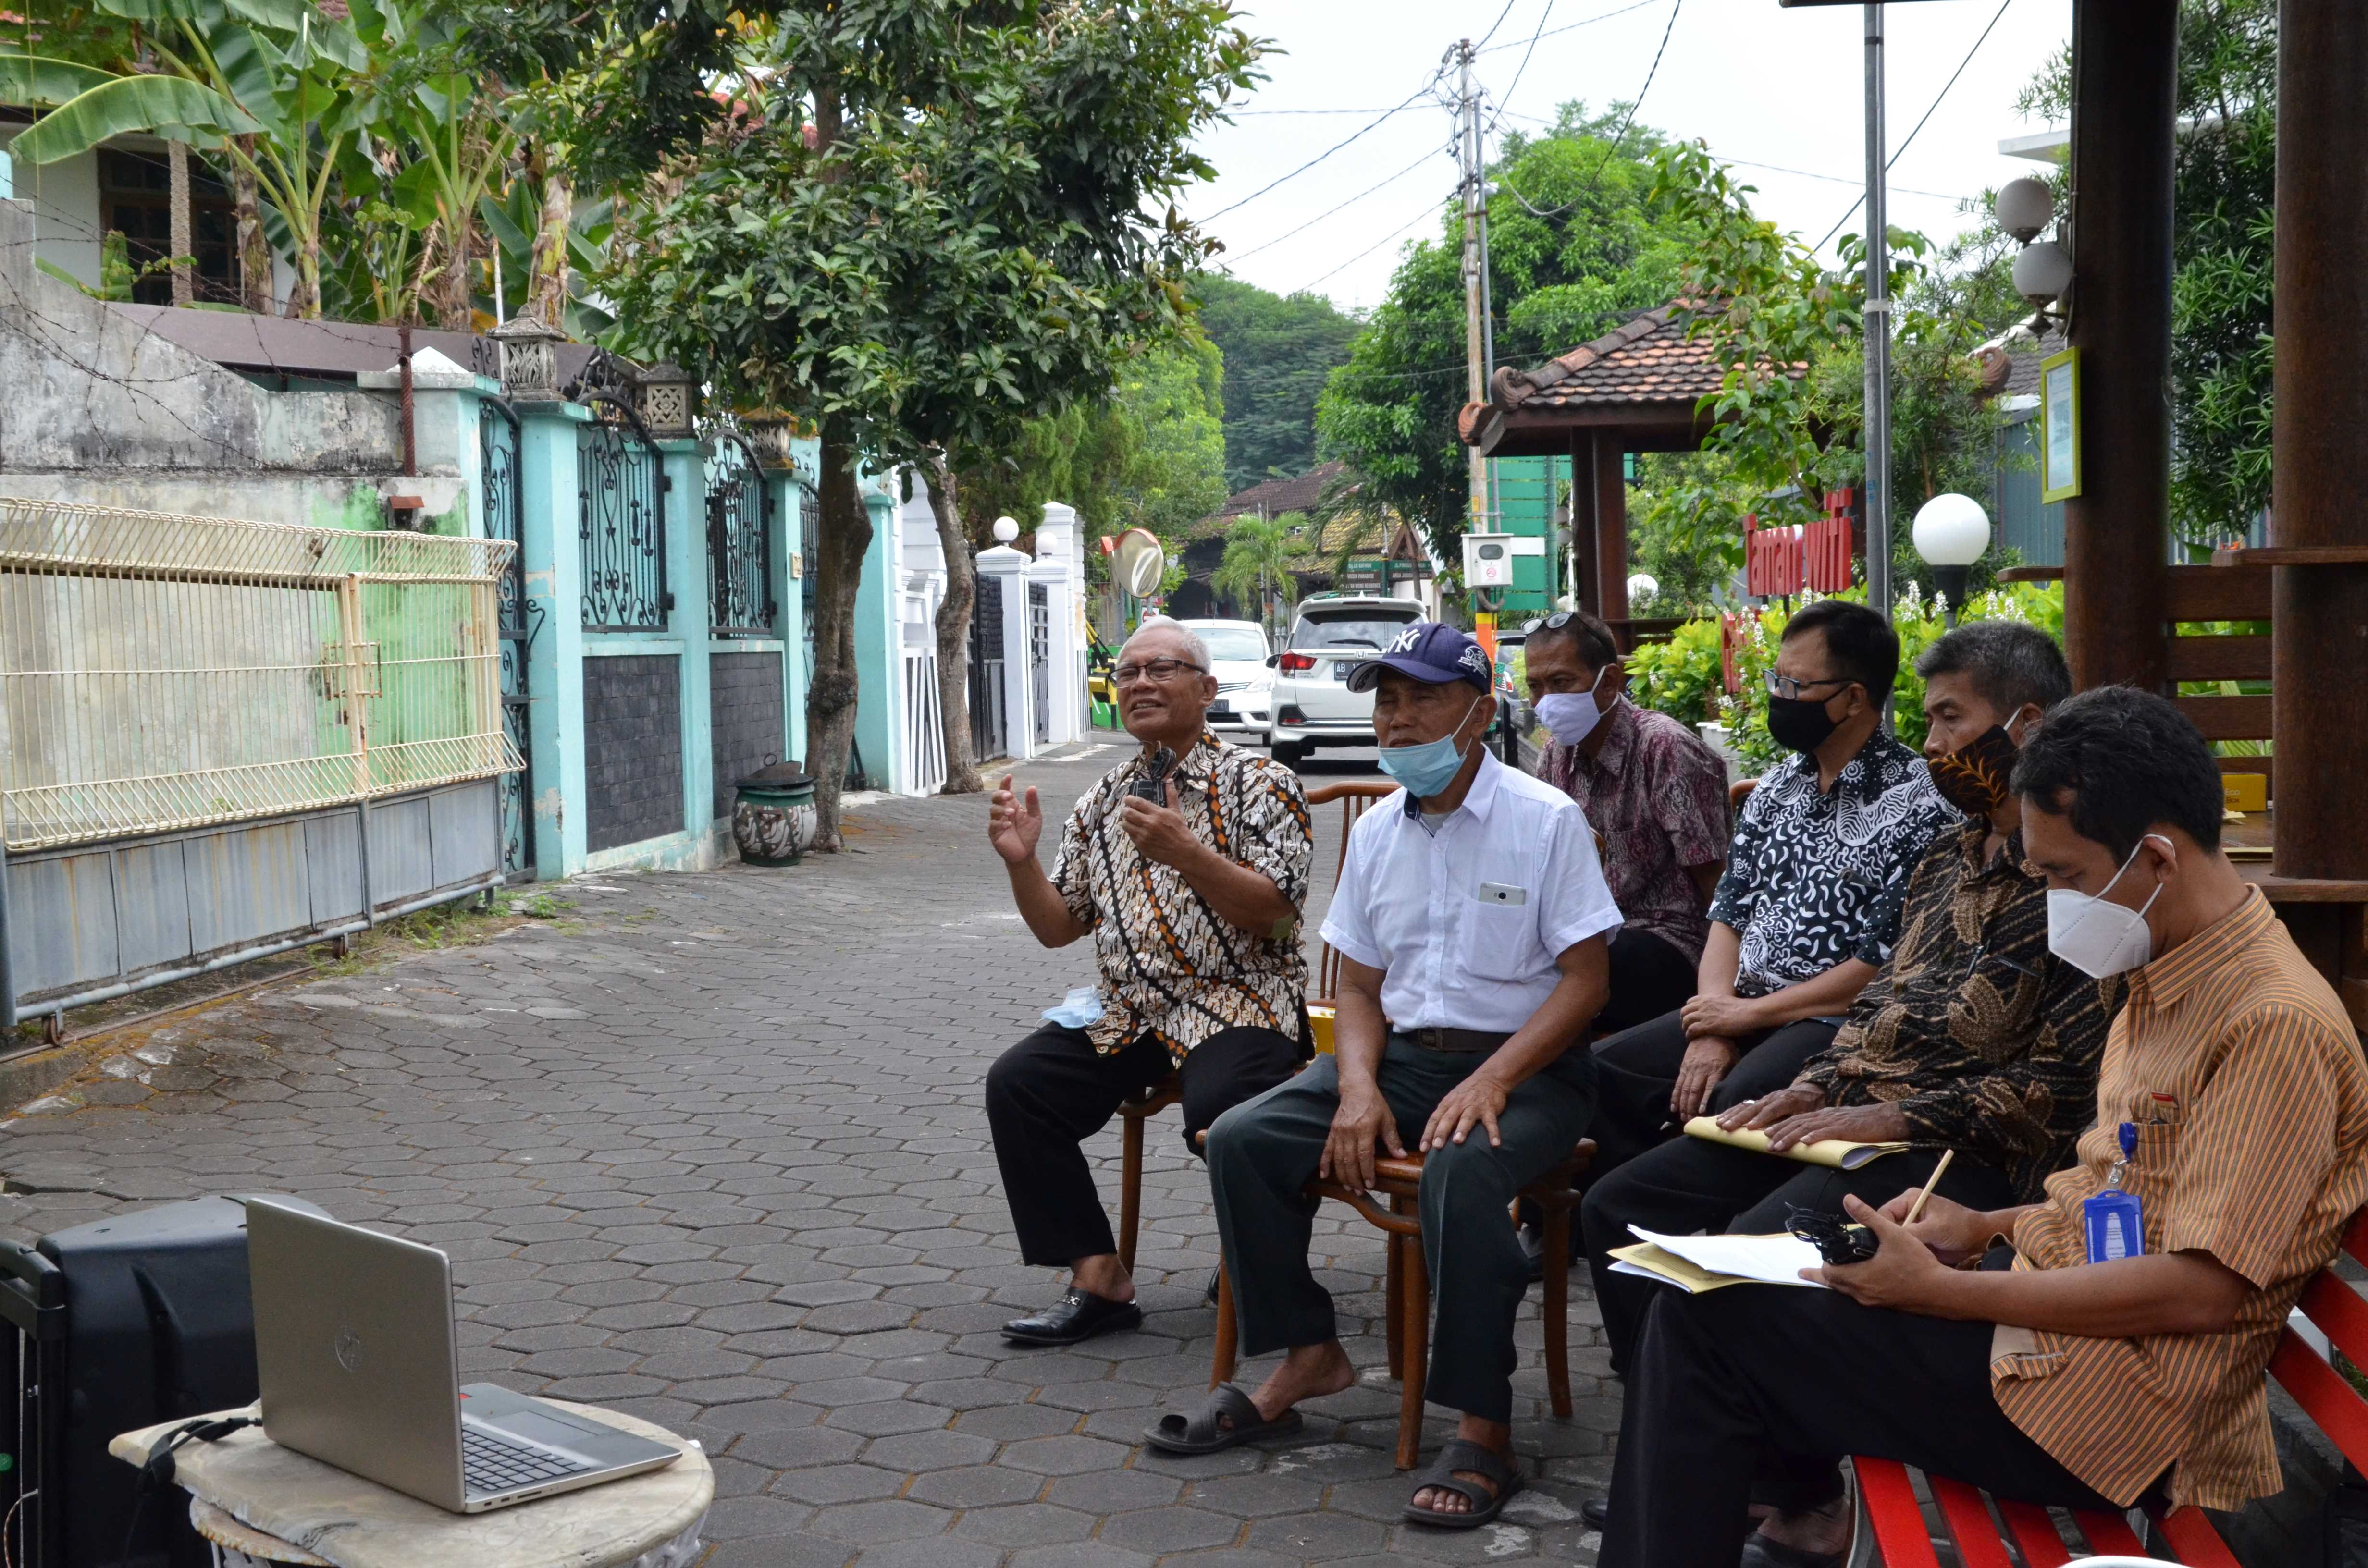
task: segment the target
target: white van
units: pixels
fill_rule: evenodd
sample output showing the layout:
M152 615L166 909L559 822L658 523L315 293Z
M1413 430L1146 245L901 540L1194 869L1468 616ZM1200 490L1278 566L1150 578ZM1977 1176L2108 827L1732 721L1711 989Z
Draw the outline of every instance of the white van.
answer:
M1304 761L1313 747L1374 745L1372 692L1352 692L1345 682L1357 665L1374 656L1407 625L1422 618L1422 607L1414 601L1373 596L1320 595L1302 601L1283 652L1277 655L1267 743L1274 758L1288 765Z
M1269 722L1272 652L1265 628L1256 621L1234 619L1184 619L1181 624L1200 637L1208 647L1219 693L1204 720L1212 731L1244 733L1262 737Z

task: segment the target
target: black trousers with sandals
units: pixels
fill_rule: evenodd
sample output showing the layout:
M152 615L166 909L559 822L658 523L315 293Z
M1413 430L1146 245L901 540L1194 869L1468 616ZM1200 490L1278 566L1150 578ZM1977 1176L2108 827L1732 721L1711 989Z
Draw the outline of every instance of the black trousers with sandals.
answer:
M1971 1483L2000 1497L2044 1505L2117 1511L2005 1417L1990 1390L1989 1361L1993 1326L1865 1307L1835 1291L1751 1284L1695 1295L1655 1285L1628 1376L1600 1568L1734 1568L1751 1526L1748 1508L1757 1499L1793 1513L1814 1509L1842 1495L1839 1460L1850 1453L1889 1459ZM2011 1252L2000 1247L1984 1267L2011 1262Z
M1166 1048L1145 1036L1110 1054L1098 1053L1085 1030L1049 1023L1008 1050L988 1070L985 1099L996 1155L1024 1262L1033 1266L1066 1267L1082 1258L1117 1251L1109 1218L1080 1144L1109 1123L1121 1102L1165 1077L1172 1068ZM1303 1041L1269 1028L1236 1028L1220 1031L1190 1051L1179 1072L1184 1136L1187 1147L1222 1114L1291 1078L1306 1056Z

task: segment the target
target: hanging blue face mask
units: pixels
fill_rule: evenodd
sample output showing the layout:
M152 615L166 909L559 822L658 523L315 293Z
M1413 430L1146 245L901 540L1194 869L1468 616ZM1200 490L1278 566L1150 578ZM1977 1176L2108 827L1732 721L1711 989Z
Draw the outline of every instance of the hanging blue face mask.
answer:
M1416 799L1426 799L1443 791L1454 778L1463 761L1463 749L1456 742L1463 724L1477 707L1477 697L1450 733L1429 743L1380 748L1378 755L1379 767Z

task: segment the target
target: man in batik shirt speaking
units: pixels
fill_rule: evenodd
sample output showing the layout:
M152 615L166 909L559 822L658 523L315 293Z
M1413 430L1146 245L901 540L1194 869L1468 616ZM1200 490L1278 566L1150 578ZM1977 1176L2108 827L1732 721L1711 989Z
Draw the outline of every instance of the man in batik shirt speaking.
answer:
M1003 1053L986 1075L986 1110L1024 1261L1071 1269L1072 1284L1054 1306L1004 1325L1012 1341L1062 1346L1139 1324L1142 1315L1080 1143L1106 1124L1127 1096L1178 1072L1187 1147L1222 1113L1290 1078L1308 1054L1304 1006L1305 970L1298 932L1314 852L1304 788L1292 769L1220 742L1202 724L1217 688L1202 641L1176 620L1149 619L1122 647L1114 671L1119 714L1141 750L1087 790L1068 819L1050 876L1037 859L1042 818L1036 790L1017 790L1008 776L991 799L989 841L1007 865L1019 911L1039 942L1056 949L1092 934L1099 983L1047 1012L1045 1025Z

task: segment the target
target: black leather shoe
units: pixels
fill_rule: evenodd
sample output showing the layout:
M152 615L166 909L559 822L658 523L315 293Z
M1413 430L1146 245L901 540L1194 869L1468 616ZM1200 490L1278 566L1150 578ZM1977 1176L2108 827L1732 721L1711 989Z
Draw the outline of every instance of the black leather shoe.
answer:
M1007 1338L1018 1343L1055 1346L1076 1344L1105 1333L1139 1327L1143 1313L1136 1303L1114 1301L1073 1287L1059 1302L1041 1312L1007 1322L1002 1327Z
M1748 1539L1739 1562L1739 1568L1843 1568L1847 1552L1819 1553L1783 1544L1756 1531Z
M1528 1278L1533 1284L1543 1279L1544 1239L1542 1227L1524 1226L1520 1232L1520 1238L1528 1267ZM1570 1256L1565 1267L1576 1266L1581 1256L1577 1232L1574 1226L1570 1244Z
M1608 1497L1588 1497L1583 1500L1580 1506L1580 1514L1583 1523L1589 1528L1599 1531L1607 1530L1610 1517Z

